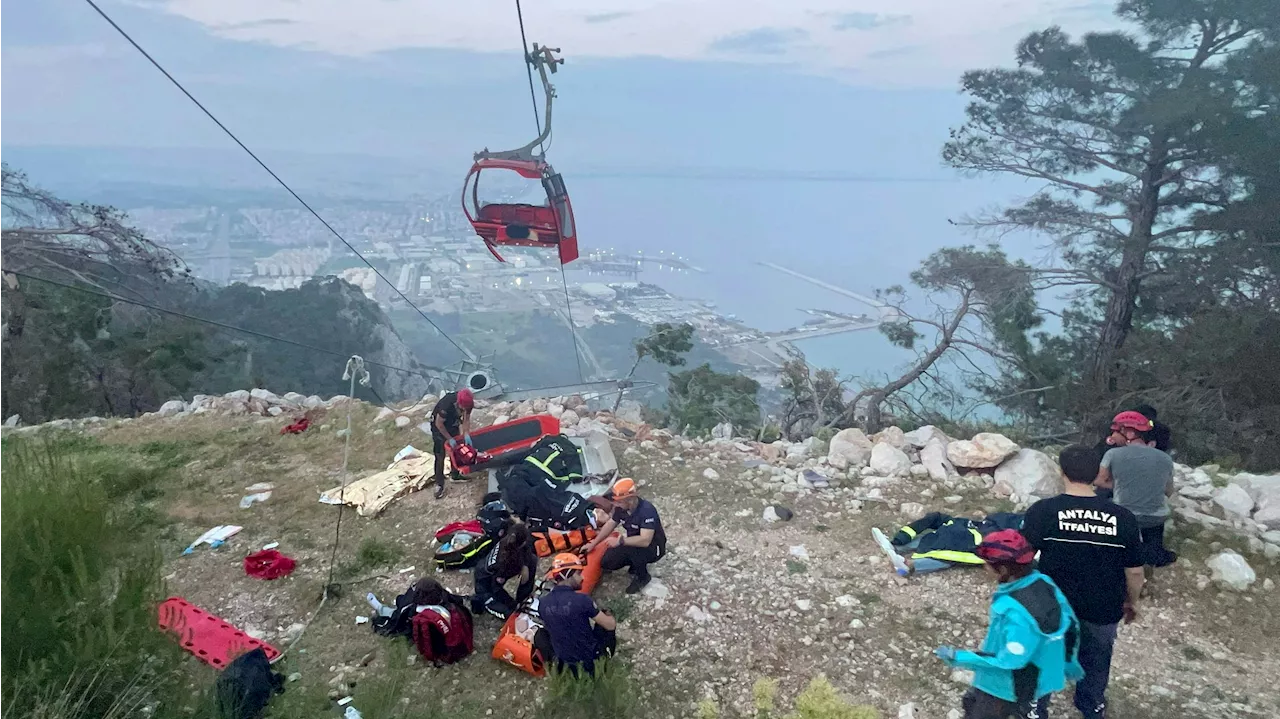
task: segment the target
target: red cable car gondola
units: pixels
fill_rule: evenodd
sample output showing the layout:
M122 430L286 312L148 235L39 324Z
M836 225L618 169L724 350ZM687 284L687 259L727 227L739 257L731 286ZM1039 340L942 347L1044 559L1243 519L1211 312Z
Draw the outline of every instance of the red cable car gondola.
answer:
M572 206L562 178L546 161L543 154L534 152L534 148L545 142L551 134L552 100L555 95L547 75L547 68L554 74L557 65L564 62L551 54L560 50L535 45L526 60L537 68L543 84L546 101L545 120L539 136L523 147L512 151L491 152L486 149L474 154L474 162L464 182L462 201L463 210L477 235L481 237L496 259L505 263L496 246L520 246L558 249L561 265L579 258ZM521 203L482 203L479 196L480 176L487 170L503 170L517 173L522 178L540 181L546 196L545 204L537 205Z

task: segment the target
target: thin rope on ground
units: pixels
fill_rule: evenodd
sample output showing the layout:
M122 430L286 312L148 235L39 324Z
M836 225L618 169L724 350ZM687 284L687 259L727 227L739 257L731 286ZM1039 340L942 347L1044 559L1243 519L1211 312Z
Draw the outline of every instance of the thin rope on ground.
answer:
M175 78L137 42L92 0L84 0L90 6L211 120L328 230L389 286L432 327L467 359L471 359L472 355L448 335L368 260L339 232L281 178Z

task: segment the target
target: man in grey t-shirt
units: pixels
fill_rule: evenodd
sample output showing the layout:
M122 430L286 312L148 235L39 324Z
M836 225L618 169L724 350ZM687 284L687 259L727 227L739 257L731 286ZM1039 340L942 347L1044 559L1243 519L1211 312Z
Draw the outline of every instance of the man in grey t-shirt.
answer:
M1164 528L1169 515L1168 497L1174 493L1172 457L1156 448L1152 422L1137 412L1123 412L1112 421L1113 436L1124 441L1104 454L1096 486L1114 488L1114 502L1134 513L1138 521L1143 547L1143 556L1148 576L1154 567L1164 567L1176 561L1176 555L1165 548L1163 540Z

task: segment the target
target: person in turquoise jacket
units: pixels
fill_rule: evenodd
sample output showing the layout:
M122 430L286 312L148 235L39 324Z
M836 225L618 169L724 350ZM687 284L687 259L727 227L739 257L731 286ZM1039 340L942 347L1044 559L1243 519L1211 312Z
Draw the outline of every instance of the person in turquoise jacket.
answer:
M1046 717L1049 696L1082 677L1083 671L1077 659L1080 633L1078 621L1066 598L1052 580L1032 567L1035 550L1017 530L1008 529L989 534L975 551L988 571L999 583L992 600L988 633L979 651L958 650L944 645L934 653L951 667L973 670L973 685L963 698L964 719L1042 719Z

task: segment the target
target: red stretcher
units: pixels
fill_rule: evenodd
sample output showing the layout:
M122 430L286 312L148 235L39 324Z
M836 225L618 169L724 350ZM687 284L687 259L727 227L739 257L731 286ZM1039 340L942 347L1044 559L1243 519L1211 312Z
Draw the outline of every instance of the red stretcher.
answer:
M471 435L473 448L490 456L487 461L467 466L458 462L455 448L448 447L450 463L461 472L469 474L483 471L489 468L521 461L526 454L543 436L561 433L559 420L550 415L541 414L522 418L472 431Z
M182 647L202 661L219 670L223 669L238 656L260 646L271 661L282 654L279 650L261 641L251 637L222 619L199 608L180 597L170 597L159 605L159 626L176 637Z

